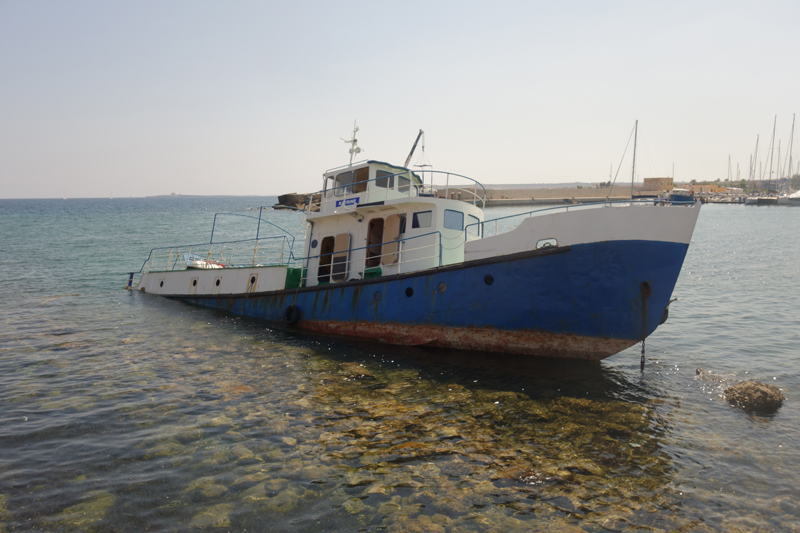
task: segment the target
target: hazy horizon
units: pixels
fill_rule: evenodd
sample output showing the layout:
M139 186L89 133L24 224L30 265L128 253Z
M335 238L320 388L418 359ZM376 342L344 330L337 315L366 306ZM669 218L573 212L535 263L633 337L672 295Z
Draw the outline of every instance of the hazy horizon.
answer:
M639 122L636 180L673 174L679 182L727 179L729 158L746 179L757 136L763 173L768 166L774 116L778 115L773 167L785 169L792 118L798 104L796 63L800 42L794 21L800 20L800 3L678 2L666 5L629 2L544 4L529 2L298 3L178 1L167 3L147 1L130 4L80 0L73 2L0 2L0 124L0 198L118 197L178 194L199 195L267 196L320 190L322 171L349 162L348 147L341 139L350 137L355 119L363 158L403 163L419 129L425 130L425 155L434 168L467 175L486 185L608 181L611 168L616 173L636 118ZM631 146L616 181L630 184ZM799 151L795 141L791 156L796 169Z

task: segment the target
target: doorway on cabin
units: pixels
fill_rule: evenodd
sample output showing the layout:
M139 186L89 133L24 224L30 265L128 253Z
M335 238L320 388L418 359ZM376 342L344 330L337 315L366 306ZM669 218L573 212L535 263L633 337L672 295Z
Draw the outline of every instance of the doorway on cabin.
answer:
M365 264L366 268L379 267L381 260L384 228L384 218L374 218L369 221L367 241L367 245L366 260Z

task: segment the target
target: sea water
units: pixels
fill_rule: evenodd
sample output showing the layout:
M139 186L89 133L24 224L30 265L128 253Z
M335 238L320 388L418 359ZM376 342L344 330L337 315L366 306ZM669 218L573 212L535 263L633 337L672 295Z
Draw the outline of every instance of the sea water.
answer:
M274 198L245 197L131 199L1 200L0 210L0 531L537 531L796 531L800 522L800 397L799 208L704 205L671 305L669 320L646 340L646 369L639 369L641 344L601 362L553 361L475 352L392 346L304 334L277 324L235 316L124 289L128 272L139 270L152 247L209 242L214 212L237 212L217 217L214 241L254 237L259 206L274 204ZM747 378L781 387L787 400L776 414L759 417L726 404L723 389ZM264 211L264 218L298 235L297 250L302 250L303 215L293 211ZM712 380L697 379L698 366L715 374ZM487 211L487 218L514 213L506 208Z

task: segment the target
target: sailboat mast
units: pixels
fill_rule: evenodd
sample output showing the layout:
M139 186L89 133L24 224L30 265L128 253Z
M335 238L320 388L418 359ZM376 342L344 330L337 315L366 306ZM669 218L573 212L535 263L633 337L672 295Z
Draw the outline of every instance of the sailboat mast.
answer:
M793 114L792 128L790 136L789 148L788 159L788 166L789 172L787 177L786 192L789 193L791 189L790 184L791 178L793 177L792 168L793 163L792 160L793 136L795 123L795 114Z
M636 152L636 148L638 133L638 118L635 123L634 143L633 154L632 174L631 191L631 197L633 200L634 192L634 182L635 172Z
M728 166L728 170L727 181L730 183L732 180L732 174L731 159L731 155L729 154Z
M774 120L772 141L770 148L770 163L768 181L767 192L767 196L769 196L769 192L771 187L771 180L773 169L774 144L774 140L776 129L776 124L777 116L775 116Z

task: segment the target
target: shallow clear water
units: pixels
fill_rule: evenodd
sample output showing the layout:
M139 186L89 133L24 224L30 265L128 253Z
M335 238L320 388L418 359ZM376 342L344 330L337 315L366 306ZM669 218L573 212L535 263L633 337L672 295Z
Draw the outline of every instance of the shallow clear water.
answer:
M639 371L639 346L599 363L530 360L490 354L389 346L297 334L280 326L122 290L128 271L139 269L151 247L208 241L213 213L269 205L275 198L184 198L0 201L0 531L173 531L178 530L279 531L796 531L800 522L800 451L799 383L800 309L796 296L800 209L704 205L666 324L647 340L647 369ZM743 379L756 379L782 387L787 400L775 416L754 416L726 404L722 389ZM230 217L218 220L214 241L253 235L255 220ZM301 233L301 214L267 211L268 220ZM697 380L697 366L716 373L721 381ZM512 213L508 208L489 211L489 217Z

